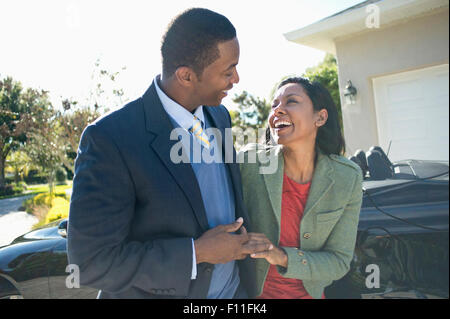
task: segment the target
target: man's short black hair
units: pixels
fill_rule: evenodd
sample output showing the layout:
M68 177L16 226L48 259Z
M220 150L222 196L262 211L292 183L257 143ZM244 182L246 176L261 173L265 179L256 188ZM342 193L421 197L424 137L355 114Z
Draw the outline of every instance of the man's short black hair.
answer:
M236 36L236 30L229 20L224 16L210 10L201 8L193 8L185 11L176 17L169 25L168 29L163 37L161 51L162 55L163 73L166 76L172 76L178 67L185 66L192 68L199 77L205 68L219 58L218 44L224 42L234 39Z

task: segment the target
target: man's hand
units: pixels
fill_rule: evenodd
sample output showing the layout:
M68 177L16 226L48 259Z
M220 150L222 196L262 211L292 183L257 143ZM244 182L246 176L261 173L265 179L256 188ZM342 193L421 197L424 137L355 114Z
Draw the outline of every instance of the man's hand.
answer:
M253 246L260 245L264 244L272 246L273 248L269 250L259 252L251 253L251 258L265 258L270 264L274 265L278 265L287 268L288 258L285 252L281 249L277 247L273 246L269 239L263 234L259 233L248 233L249 240L246 245Z
M262 242L254 243L250 245L245 245L249 239L246 229L242 226L243 222L243 218L239 218L235 223L224 225L220 225L204 233L201 237L194 241L197 264L205 262L213 264L224 264L233 260L244 259L249 254L269 250L271 245ZM240 234L231 234L234 232L238 231L240 229Z

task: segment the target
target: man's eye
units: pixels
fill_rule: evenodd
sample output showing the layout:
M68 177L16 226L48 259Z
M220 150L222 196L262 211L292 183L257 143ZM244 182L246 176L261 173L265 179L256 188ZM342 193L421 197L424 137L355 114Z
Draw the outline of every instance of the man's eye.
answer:
M292 103L297 103L297 101L292 99L291 99L286 102L287 104Z

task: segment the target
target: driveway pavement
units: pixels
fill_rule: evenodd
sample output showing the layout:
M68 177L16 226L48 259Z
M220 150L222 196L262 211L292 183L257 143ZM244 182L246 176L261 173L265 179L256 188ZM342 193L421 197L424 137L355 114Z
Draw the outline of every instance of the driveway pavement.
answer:
M38 219L34 216L23 211L19 211L20 205L21 207L23 201L34 195L29 195L27 196L5 199L0 200L0 246L9 244L12 240L21 235L29 231L34 224L38 222Z

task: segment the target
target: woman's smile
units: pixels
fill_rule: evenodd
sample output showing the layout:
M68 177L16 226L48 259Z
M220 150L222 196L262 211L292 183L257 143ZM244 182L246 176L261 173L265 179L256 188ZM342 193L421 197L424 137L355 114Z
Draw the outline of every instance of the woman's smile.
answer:
M283 135L283 133L288 131L294 127L293 123L289 120L285 119L274 119L272 127L274 131L278 136L281 132Z

